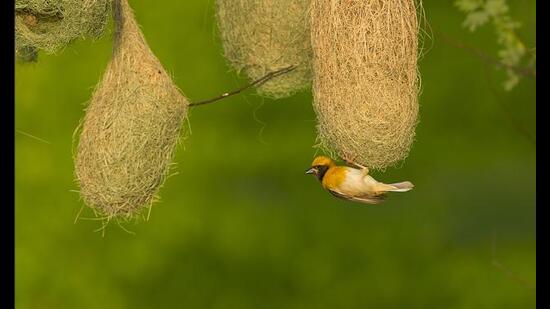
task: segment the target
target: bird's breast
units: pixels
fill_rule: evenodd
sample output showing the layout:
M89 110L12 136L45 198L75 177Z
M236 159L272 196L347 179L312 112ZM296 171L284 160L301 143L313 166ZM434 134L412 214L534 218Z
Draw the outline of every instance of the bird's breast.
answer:
M346 179L348 172L346 168L344 167L335 166L328 169L323 178L322 181L323 186L328 189L338 189L341 185Z

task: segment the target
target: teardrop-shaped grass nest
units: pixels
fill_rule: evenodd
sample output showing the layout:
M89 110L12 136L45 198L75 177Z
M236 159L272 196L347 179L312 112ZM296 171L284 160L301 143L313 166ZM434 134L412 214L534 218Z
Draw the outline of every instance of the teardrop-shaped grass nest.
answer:
M75 153L75 175L80 188L80 194L86 204L94 210L98 216L107 219L133 219L145 209L150 209L152 203L156 200L158 191L168 175L176 146L180 137L180 130L188 108L188 101L182 94L148 46L128 4L127 0L114 0L115 28L113 54L101 81L95 90L80 126L80 136Z

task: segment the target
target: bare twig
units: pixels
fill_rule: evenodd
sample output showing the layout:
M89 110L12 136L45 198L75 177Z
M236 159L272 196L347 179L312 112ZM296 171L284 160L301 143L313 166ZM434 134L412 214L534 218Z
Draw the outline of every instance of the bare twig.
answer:
M259 86L274 78L292 71L297 67L295 66L290 66L285 68L273 71L258 79L236 90L229 92L224 93L217 97L201 101L191 103L187 106L192 107L208 104L212 103L225 98L238 94L254 86Z
M528 288L532 290L536 290L536 285L531 282L518 274L507 267L497 259L496 254L496 236L493 231L492 244L492 255L491 262L493 266L505 274L511 279L517 282L523 286Z
M48 141L38 137L22 131L16 129L16 132L23 135L36 140L42 142L46 144L50 144L52 143Z
M531 143L536 148L536 137L519 122L513 115L512 111L503 103L503 99L500 95L495 85L491 76L490 70L485 65L486 78L489 89L496 98L496 102L499 106L512 126L516 129L516 131Z
M503 63L498 59L475 47L458 40L447 35L438 30L431 28L434 33L443 39L447 43L453 46L467 51L482 60L485 65L488 85L490 90L496 98L497 103L505 115L507 119L516 130L520 134L527 139L530 143L536 147L536 138L514 117L512 112L508 108L508 107L501 102L501 97L492 82L492 78L488 69L488 66L511 69L518 74L527 77L536 78L536 69L529 67L519 67L507 65Z
M467 51L483 61L496 67L501 68L509 69L513 71L517 74L526 77L536 79L536 68L509 65L501 62L500 60L477 48L459 40L451 37L435 29L432 30L439 36L447 43L453 46Z

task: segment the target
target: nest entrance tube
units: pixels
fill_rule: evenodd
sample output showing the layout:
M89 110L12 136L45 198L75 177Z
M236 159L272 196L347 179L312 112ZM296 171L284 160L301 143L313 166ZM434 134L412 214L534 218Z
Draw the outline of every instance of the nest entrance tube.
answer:
M345 159L356 162L374 169L382 169L394 165L407 157L414 138L418 112L419 80L417 70L419 25L415 0L312 0L311 9L311 40L314 56L313 60L314 78L313 82L314 108L317 113L319 138L323 147Z
M81 125L80 137L75 156L75 172L83 201L102 217L111 218L131 218L150 206L155 199L159 188L164 182L170 169L171 162L180 134L180 129L188 108L188 101L182 94L149 48L126 0L114 0L115 31L112 57L102 78L95 90Z

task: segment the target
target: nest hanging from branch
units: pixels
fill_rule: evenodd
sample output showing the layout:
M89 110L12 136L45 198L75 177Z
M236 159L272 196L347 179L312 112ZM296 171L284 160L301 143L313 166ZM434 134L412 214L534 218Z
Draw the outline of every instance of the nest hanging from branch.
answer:
M219 30L223 44L225 57L232 67L238 72L244 71L250 80L256 80L269 73L284 68L293 66L297 68L292 72L273 79L257 88L258 94L275 99L289 96L311 86L311 49L309 37L309 22L307 17L309 0L217 0L217 17Z
M419 77L417 70L419 25L415 0L312 0L311 11L311 42L314 56L313 60L314 76L313 83L314 105L318 120L318 129L321 145L339 156L375 169L384 169L406 158L414 140L418 111Z
M75 156L75 172L83 200L102 217L111 218L132 218L143 209L150 207L169 172L172 159L180 134L180 129L188 108L188 101L182 94L148 46L128 4L127 0L114 0L115 32L113 54L101 81L95 90L81 125L81 133Z

